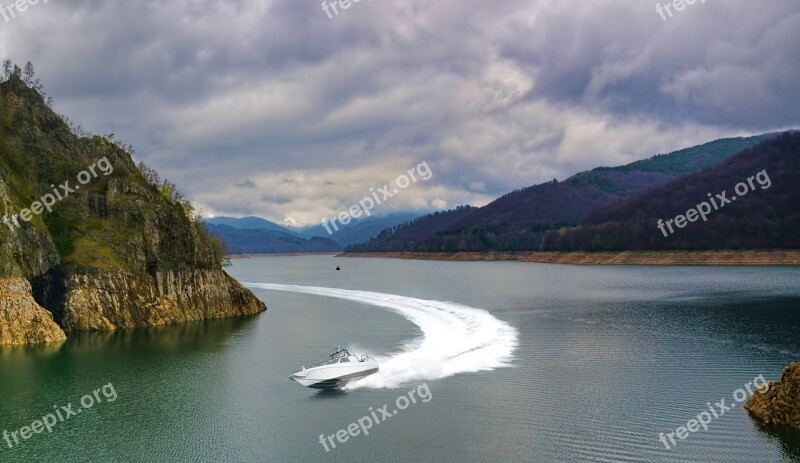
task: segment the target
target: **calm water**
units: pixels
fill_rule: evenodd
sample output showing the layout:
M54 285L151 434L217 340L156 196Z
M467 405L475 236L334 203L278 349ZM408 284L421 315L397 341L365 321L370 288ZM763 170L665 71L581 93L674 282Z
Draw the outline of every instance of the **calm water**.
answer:
M202 462L423 461L452 462L517 461L565 462L580 461L730 461L755 462L800 461L799 448L756 429L739 405L667 451L657 435L672 432L722 398L731 405L734 391L759 375L774 379L788 362L800 360L800 268L584 267L505 263L426 262L318 257L271 257L236 261L229 273L248 284L269 306L268 313L245 319L203 322L169 328L75 335L59 349L0 349L0 430L12 432L71 402L79 410L81 397L111 383L113 387L97 394L102 401L11 449L0 439L0 462ZM380 357L386 369L354 388L338 394L307 390L286 378L301 365L319 360L339 344ZM368 436L360 434L326 453L319 441L320 434L332 434L387 404L394 412L398 397L425 384L431 394L372 427Z

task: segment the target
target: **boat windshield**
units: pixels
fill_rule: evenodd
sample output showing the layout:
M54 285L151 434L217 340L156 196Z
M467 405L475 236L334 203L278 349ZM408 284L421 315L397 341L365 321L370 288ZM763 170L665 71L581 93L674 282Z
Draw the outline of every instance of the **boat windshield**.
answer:
M337 347L329 356L329 360L315 364L305 368L312 368L325 365L330 365L340 363L347 363L355 361L357 362L364 361L369 356L364 356L360 359L352 354L345 348ZM350 356L356 359L355 360L351 360Z
M346 358L350 356L351 355L347 349L339 347L337 347L330 356L330 359L334 360L335 359Z

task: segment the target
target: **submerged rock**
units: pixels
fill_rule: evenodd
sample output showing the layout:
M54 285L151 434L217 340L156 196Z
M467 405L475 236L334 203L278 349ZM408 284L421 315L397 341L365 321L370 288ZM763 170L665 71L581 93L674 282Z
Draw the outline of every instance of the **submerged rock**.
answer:
M800 433L800 363L794 363L784 368L780 381L769 381L769 388L765 392L761 391L751 396L745 405L745 410L756 420L760 423L780 430Z

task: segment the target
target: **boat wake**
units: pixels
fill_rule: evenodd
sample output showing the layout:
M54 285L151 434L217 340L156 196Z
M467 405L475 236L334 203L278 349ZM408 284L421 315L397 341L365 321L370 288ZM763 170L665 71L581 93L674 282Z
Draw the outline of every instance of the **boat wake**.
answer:
M380 363L380 372L351 383L345 389L368 388L396 388L413 381L440 379L461 373L484 371L511 366L513 354L518 344L518 331L505 322L494 317L487 311L450 302L435 301L382 293L332 288L264 283L243 283L247 287L344 299L388 309L404 317L419 327L422 332L422 337L409 342L398 352L384 356L374 356Z

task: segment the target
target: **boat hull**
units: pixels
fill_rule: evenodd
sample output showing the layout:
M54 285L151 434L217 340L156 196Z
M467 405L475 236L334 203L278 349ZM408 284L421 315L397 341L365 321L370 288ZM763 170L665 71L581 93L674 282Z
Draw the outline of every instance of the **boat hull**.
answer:
M353 364L337 364L318 367L300 371L288 377L306 387L318 389L330 389L341 388L349 382L358 379L377 373L379 369L377 362L361 362Z

